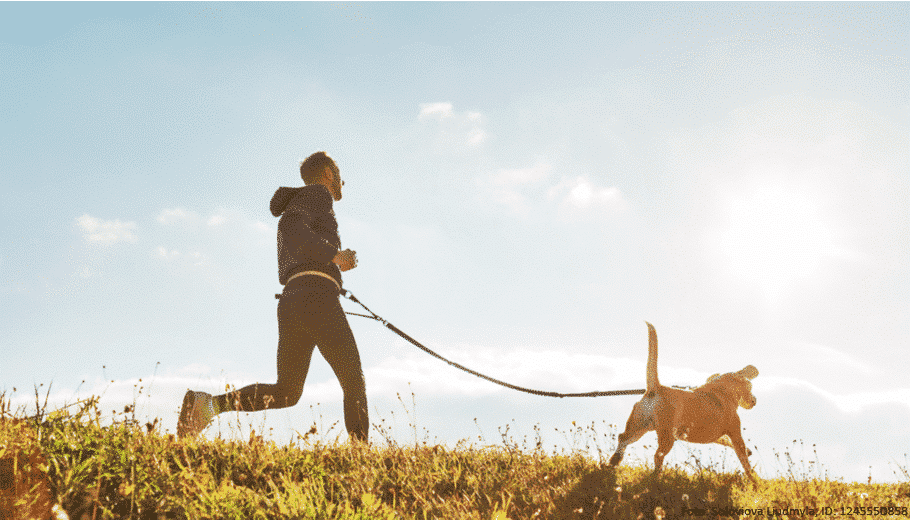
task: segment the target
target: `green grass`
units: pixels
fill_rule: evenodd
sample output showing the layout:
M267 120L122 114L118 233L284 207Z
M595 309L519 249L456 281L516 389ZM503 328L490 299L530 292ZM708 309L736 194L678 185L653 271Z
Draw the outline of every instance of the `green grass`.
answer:
M714 518L750 517L748 509L762 508L764 517L771 517L768 509L812 508L872 506L910 509L910 474L905 466L900 484L865 484L840 482L810 474L813 470L794 463L787 452L782 459L792 468L786 478L762 479L756 490L740 471L725 474L696 459L685 468L668 467L656 482L645 465L607 468L580 449L564 454L545 454L539 443L521 448L501 429L502 446L477 447L464 441L452 448L417 443L403 447L395 442L388 431L377 425L385 446L318 441L314 428L289 445L278 445L250 431L249 441L183 440L158 433L157 424L137 424L129 407L104 426L96 398L26 420L36 434L34 441L24 441L9 419L18 414L10 414L5 398L0 394L0 450L24 449L23 442L37 442L45 456L52 497L74 520L123 518L152 519L166 518L443 519L499 519L683 518L700 510ZM810 517L808 513L796 513L788 518ZM853 511L853 517L873 516ZM582 435L581 427L570 434Z

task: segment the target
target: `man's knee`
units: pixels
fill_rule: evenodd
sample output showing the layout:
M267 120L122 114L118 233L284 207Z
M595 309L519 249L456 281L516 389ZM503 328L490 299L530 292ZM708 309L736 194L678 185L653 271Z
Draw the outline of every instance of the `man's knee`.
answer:
M282 385L277 385L277 390L274 396L276 403L272 406L279 407L290 407L296 405L302 394L302 386L296 385Z

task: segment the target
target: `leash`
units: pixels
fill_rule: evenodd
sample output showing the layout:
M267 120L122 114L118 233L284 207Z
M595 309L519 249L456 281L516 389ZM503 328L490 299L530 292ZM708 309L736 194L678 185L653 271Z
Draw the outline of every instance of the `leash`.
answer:
M447 359L426 347L384 319L374 313L347 290L340 289L341 294L346 298L362 306L370 315L347 312L345 313L376 320L401 337L430 355L445 362L450 365L463 371L501 386L522 392L540 396L564 398L565 397L593 397L627 395L640 395L645 393L645 389L605 391L596 391L577 393L561 393L531 389L511 384L485 375Z

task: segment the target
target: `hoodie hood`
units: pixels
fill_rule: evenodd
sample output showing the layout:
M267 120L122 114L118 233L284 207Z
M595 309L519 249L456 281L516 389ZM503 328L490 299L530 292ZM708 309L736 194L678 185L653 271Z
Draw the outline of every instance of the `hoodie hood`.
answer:
M288 187L279 187L274 194L270 202L270 210L274 217L278 217L291 207L302 203L304 208L321 209L331 211L333 199L331 195L326 187L320 184L314 184L296 188Z

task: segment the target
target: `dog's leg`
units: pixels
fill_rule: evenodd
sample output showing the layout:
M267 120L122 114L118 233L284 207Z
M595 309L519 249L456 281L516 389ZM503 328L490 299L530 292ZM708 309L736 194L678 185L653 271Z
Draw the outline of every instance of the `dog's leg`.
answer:
M654 474L655 478L659 474L662 468L662 464L665 457L671 450L676 440L672 429L668 428L664 428L657 430L658 446L654 458L655 465Z
M647 432L653 430L652 413L653 404L647 397L635 404L625 427L625 431L618 436L618 445L616 450L609 461L609 466L617 466L623 458L626 447L640 439Z
M714 442L717 444L722 445L730 448L735 449L735 447L730 439L729 435L723 435ZM746 451L747 456L753 455L751 451L747 446Z
M740 431L736 430L728 435L732 443L732 446L736 453L743 467L745 472L752 482L755 487L758 487L758 483L755 477L748 459L748 452Z
M713 441L717 444L731 448L735 449L728 435L725 434L720 437L715 441Z
M609 464L611 466L618 466L624 456L624 452L627 446L639 440L646 432L650 431L650 427L631 431L627 430L618 436L618 445L616 450L610 459Z

